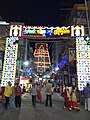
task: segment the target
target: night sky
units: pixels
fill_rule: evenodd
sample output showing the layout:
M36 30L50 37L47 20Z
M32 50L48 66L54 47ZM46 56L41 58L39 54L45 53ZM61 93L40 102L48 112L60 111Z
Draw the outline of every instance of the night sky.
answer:
M61 26L66 24L66 22L65 22L67 14L69 13L75 3L84 3L84 0L1 0L0 3L0 16L2 16L6 22L23 22L27 25L37 25L54 26ZM66 9L69 8L69 10Z

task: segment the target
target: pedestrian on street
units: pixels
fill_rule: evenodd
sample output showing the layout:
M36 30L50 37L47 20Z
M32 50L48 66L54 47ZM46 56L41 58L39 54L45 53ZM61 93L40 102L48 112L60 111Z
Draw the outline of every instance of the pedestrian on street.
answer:
M13 85L12 88L12 93L10 99L10 108L12 112L15 108L15 98L14 89L15 89Z
M41 91L40 84L37 84L37 98L41 103L42 98Z
M50 107L52 107L52 83L51 85L50 80L48 80L48 83L46 85L46 106L48 106L48 99L50 102Z
M66 84L64 91L64 108L68 108L68 110L71 110L71 98L68 86Z
M34 108L36 105L36 99L37 93L37 89L34 83L32 85L31 92L30 92L32 96L32 104Z
M21 88L19 84L19 83L20 82L16 83L15 90L15 104L16 108L20 110L21 108L21 94L22 96Z
M84 90L85 103L85 110L90 111L90 84L88 82L87 85L85 89Z
M12 89L11 85L12 85L10 81L9 81L7 86L6 87L4 92L5 100L5 109L7 109L10 99L12 93Z
M71 108L79 111L80 110L77 100L76 94L76 90L74 86L72 87L71 100Z

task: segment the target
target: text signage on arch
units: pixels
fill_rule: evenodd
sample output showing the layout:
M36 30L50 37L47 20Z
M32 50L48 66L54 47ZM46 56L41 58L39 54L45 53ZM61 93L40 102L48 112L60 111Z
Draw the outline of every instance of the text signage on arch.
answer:
M22 37L33 37L31 38L35 37L33 38L42 37L40 38L46 37L44 38L49 37L53 37L66 36L70 36L74 37L79 36L84 36L84 26L80 25L81 26L76 25L78 26L72 26L64 27L66 26L60 27L53 27L39 26L30 26L16 25L11 25L10 28L10 36L17 37L15 36Z
M27 37L25 36L30 37L30 36L33 37L52 37L57 36L70 35L70 26L68 27L46 27L42 26L44 27L32 26L23 26L22 29L22 36Z

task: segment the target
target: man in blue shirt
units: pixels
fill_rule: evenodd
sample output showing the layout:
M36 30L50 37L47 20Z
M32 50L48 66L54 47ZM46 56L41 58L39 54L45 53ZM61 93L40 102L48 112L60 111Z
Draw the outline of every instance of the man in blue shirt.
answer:
M85 110L90 111L90 86L88 82L87 85L85 89L84 90L85 103Z

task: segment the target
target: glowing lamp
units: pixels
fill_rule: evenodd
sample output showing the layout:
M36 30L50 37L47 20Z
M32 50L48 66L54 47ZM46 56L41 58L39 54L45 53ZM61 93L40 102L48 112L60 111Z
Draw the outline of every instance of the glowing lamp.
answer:
M26 66L30 65L29 64L29 61L25 61L24 64Z

